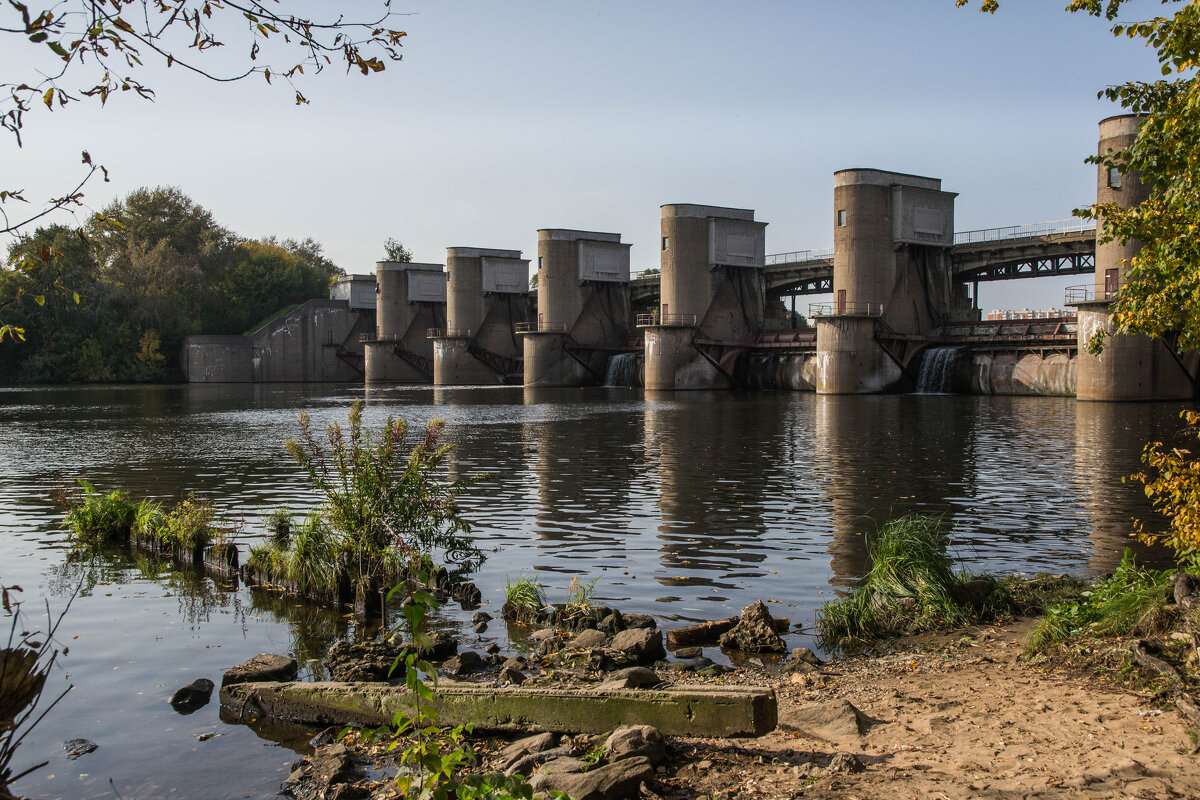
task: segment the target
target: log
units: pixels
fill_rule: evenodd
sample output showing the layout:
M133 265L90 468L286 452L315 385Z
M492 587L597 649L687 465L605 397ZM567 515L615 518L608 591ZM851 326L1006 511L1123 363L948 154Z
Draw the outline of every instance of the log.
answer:
M709 621L681 628L667 630L667 646L671 649L706 644L715 644L719 637L733 628L738 624L741 618L736 616L729 618ZM786 618L772 618L772 623L777 633L786 634L790 628L790 620Z

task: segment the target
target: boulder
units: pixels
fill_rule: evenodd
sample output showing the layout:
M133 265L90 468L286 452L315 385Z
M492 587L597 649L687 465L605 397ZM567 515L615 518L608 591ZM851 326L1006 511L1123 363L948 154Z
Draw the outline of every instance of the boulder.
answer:
M500 751L497 755L497 760L500 770L504 770L521 759L530 754L542 752L557 748L560 737L557 733L546 732L514 741Z
M575 773L582 773L588 765L588 763L579 758L571 756L561 756L549 760L542 764L538 769L538 774L547 775Z
M607 641L607 636L599 630L593 629L583 630L566 645L572 649L591 649L604 646Z
M494 619L491 615L483 611L479 611L474 614L471 619L472 623L476 624L489 622Z
M452 677L462 677L478 671L483 668L484 662L481 656L473 651L465 651L443 662L440 670L445 674Z
M704 648L696 646L679 648L674 651L674 655L681 660L688 660L702 657Z
M553 628L542 628L531 633L528 639L532 642L539 643L547 639L558 637L557 631Z
M662 681L658 674L651 670L643 667L632 667L613 673L597 688L605 691L612 690L646 688L660 684Z
M634 757L646 757L654 766L663 763L667 756L665 740L656 728L646 725L628 725L617 728L607 739L604 746L604 755L606 760L611 763Z
M337 743L318 747L312 757L310 774L325 784L341 781L348 776L351 764L351 757L344 744Z
M501 685L505 684L520 685L527 679L524 673L518 668L511 666L505 666L501 668L498 678L498 681Z
M776 632L773 620L763 601L758 601L744 608L738 624L719 638L721 648L752 653L782 653L787 651L786 645Z
M655 629L639 628L631 628L620 632L614 636L609 646L612 651L633 655L636 664L650 664L666 658L666 652L663 645L661 632Z
M100 747L93 741L84 738L68 739L60 744L65 753L68 760L73 760L87 754L93 752Z
M556 635L542 639L538 649L539 655L546 656L554 654L564 647L564 640L559 636Z
M582 774L564 773L549 775L535 775L530 783L536 792L563 792L574 800L620 800L637 796L640 785L654 778L654 768L646 757L632 757Z
M967 605L977 608L982 607L994 589L995 583L991 578L977 578L971 580L955 582L952 587L953 599L960 605Z
M412 643L397 641L397 637L384 641L371 641L355 643L338 642L331 646L326 657L326 664L334 681L385 681L403 678L403 658ZM458 644L456 639L446 631L435 630L430 632L429 644L422 656L429 660L439 662L454 655L457 651ZM393 674L392 669L398 658L400 662Z
M797 732L809 738L828 741L851 737L859 737L865 734L870 728L883 722L870 717L846 700L806 706L797 709L781 710L779 714L778 725L781 729Z
M801 674L811 674L819 672L819 667L825 663L808 648L794 648L784 667L785 672Z
M222 686L248 682L281 682L294 680L298 672L298 664L296 659L281 655L263 653L225 671L222 677Z
M200 678L175 691L168 701L175 711L181 714L190 714L207 704L210 700L215 685L210 679Z

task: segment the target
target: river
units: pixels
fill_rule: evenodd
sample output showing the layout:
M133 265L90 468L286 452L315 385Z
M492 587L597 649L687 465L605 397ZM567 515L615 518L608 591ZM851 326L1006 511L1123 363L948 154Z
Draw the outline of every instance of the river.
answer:
M495 617L508 579L535 573L559 601L572 577L596 581L596 599L624 610L655 614L662 623L729 616L757 598L811 631L817 608L864 571L863 533L885 518L913 512L944 514L956 560L975 572L1111 572L1127 544L1131 517L1149 513L1139 487L1120 480L1137 469L1143 443L1177 433L1179 404L1088 404L1065 398L926 396L827 397L787 392L652 394L639 389L405 388L366 389L368 424L395 414L418 428L433 417L445 418L453 477L481 476L461 502L487 558L475 580ZM362 386L196 385L0 389L0 580L24 587L25 611L34 621L59 612L76 585L83 585L58 635L69 649L47 692L75 687L25 741L14 766L51 761L14 787L30 796L76 798L272 798L296 757L294 734L221 724L215 702L186 717L166 704L173 690L199 676L219 682L221 670L263 651L297 655L309 677L322 675L316 659L336 636L356 635L349 620L326 609L300 607L260 591L227 587L119 549L91 559L72 557L49 491L85 473L100 489L173 500L192 490L214 499L243 542L261 537L261 518L280 505L306 510L317 500L282 447L305 410L318 428L341 419ZM462 627L464 649L509 642L501 620L478 636L450 609L445 623ZM100 748L72 762L58 744L82 736ZM788 637L792 646L812 644L806 632Z

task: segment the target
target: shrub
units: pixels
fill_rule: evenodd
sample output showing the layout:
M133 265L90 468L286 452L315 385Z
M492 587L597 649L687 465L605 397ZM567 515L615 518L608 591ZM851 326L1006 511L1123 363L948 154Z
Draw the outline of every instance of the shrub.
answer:
M1132 479L1144 484L1145 495L1152 501L1152 506L1170 520L1167 533L1159 534L1148 531L1141 520L1135 522L1135 531L1139 539L1148 543L1160 543L1171 547L1179 560L1197 565L1200 554L1200 459L1189 449L1182 447L1166 449L1161 441L1146 444L1141 461L1154 472L1133 474ZM1181 415L1187 425L1186 434L1200 438L1200 413L1184 410Z
M166 516L162 511L160 503L147 498L138 503L135 512L135 519L131 532L144 537L161 538L163 528L166 523Z
M126 492L118 491L102 494L87 480L81 478L77 481L83 492L81 501L74 504L67 510L64 521L74 537L82 541L93 543L117 540L128 537L135 521L136 507Z
M165 516L158 532L160 540L169 545L186 549L192 549L209 544L218 534L212 523L216 511L210 500L200 497L192 492Z
M506 580L505 597L505 602L501 612L505 618L521 621L530 621L535 619L547 603L545 587L535 576L521 575L515 583Z

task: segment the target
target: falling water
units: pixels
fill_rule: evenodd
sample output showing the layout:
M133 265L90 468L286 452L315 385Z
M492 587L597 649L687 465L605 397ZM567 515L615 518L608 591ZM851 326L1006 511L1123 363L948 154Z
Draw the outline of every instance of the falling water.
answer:
M604 385L611 387L635 387L639 385L637 353L620 353L612 356L608 362L605 376Z
M921 394L946 394L955 393L957 389L957 368L963 347L932 347L923 354L918 375L916 393Z

